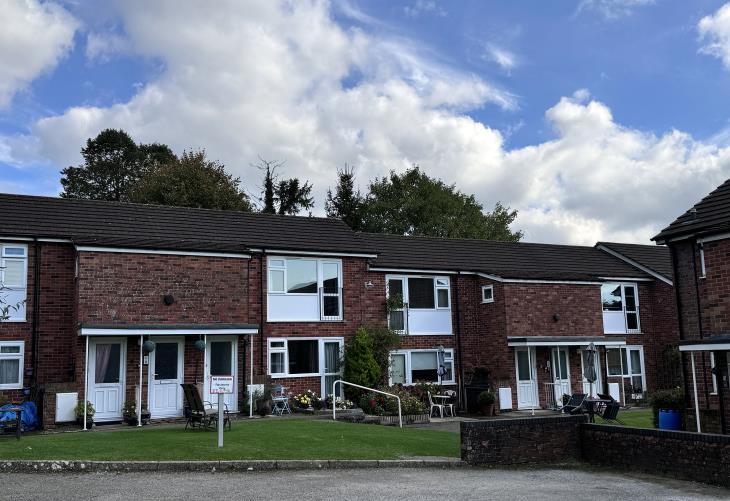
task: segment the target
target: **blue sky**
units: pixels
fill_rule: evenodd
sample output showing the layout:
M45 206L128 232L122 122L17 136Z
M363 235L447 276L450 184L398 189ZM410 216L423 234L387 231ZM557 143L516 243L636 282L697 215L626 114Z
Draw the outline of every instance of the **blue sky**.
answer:
M259 156L286 161L286 173L313 181L319 213L336 166L354 165L362 188L373 177L418 163L425 171L475 195L488 209L498 200L520 210L514 227L525 230L527 240L580 243L608 239L642 242L730 175L730 9L723 1L618 0L532 1L359 0L254 2L222 0L212 8L204 2L40 2L36 0L7 0L6 28L0 34L0 125L0 191L50 195L60 193L59 169L78 162L84 141L106 127L122 127L140 142L164 141L179 152L186 148L203 148L242 179L255 197L259 174L253 165Z

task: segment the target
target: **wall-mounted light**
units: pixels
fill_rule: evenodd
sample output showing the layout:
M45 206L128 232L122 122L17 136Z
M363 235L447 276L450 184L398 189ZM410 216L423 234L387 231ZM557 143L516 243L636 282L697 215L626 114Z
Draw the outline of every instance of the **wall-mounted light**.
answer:
M560 315L557 313L555 313L552 318L556 322L560 320Z
M168 306L172 305L175 301L175 299L173 295L169 294L163 296L163 303L167 306Z
M372 289L374 286L375 285L371 282L373 281L366 281L364 285L366 289Z

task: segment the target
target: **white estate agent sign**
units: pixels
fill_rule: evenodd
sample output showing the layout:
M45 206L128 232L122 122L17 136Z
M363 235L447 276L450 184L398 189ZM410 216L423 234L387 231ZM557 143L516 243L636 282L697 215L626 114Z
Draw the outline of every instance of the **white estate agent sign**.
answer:
M234 376L210 376L210 394L230 394L234 393Z

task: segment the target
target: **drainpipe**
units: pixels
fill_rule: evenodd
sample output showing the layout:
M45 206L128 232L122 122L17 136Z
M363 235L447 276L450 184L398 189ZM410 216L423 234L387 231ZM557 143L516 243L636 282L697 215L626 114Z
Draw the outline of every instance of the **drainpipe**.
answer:
M33 303L33 310L31 332L32 361L31 366L32 370L31 379L31 385L36 387L37 381L38 367L39 363L38 358L39 343L38 334L38 327L40 316L40 286L41 244L36 237L34 238L34 280Z
M139 344L139 388L138 401L137 412L138 422L137 426L140 427L142 426L141 419L142 406L143 392L143 356L144 358L143 349L144 342L143 339L143 335L140 335Z
M699 338L704 339L704 333L702 323L701 301L699 289L699 284L697 272L697 257L696 253L697 247L697 243L694 239L691 244L692 248L692 267L695 289L695 299L697 311L698 327ZM705 400L707 403L709 409L709 391L706 378L703 376L703 383L705 396ZM707 375L706 358L703 352L701 356L702 366L702 373Z
M685 335L683 327L682 306L681 297L679 291L679 276L677 273L673 278L673 285L675 296L675 300L677 315L679 340L685 340ZM685 389L689 387L688 377L684 367L683 358L684 360L684 356L680 351L680 368L682 375L683 384ZM676 251L673 246L669 246L670 254L672 261L673 270L678 270L678 261Z
M458 391L460 403L466 404L466 399L464 393L464 386L463 382L464 378L464 373L462 361L461 338L461 332L459 291L459 287L462 275L458 274L456 275L457 283L455 292L456 335L456 363L458 367Z
M259 342L260 358L260 366L263 372L264 364L264 348L263 344L264 340L264 331L265 321L264 302L265 296L264 291L265 281L264 279L265 267L266 249L262 249L260 271L260 326L259 330L260 334Z

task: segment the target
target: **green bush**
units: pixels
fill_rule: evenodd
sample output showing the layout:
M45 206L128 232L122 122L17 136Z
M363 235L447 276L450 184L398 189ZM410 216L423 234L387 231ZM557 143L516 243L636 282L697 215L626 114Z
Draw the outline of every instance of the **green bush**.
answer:
M660 390L652 393L649 399L653 412L654 426L658 428L658 417L660 409L667 410L685 411L685 403L684 392L680 387L669 390Z
M369 392L364 394L360 399L360 406L366 414L385 416L397 415L398 411L397 399L373 392ZM411 415L424 414L428 412L428 406L417 397L401 387L385 387L380 390L397 395L401 400L401 411L402 415Z
M390 352L398 347L402 340L402 336L396 332L384 326L362 326L370 337L372 341L373 355L377 364L380 369L381 377L385 378L389 375L390 369Z
M344 380L366 387L374 387L379 383L381 375L381 370L374 356L373 341L370 335L365 327L359 327L354 337L348 341L345 351L344 360Z

